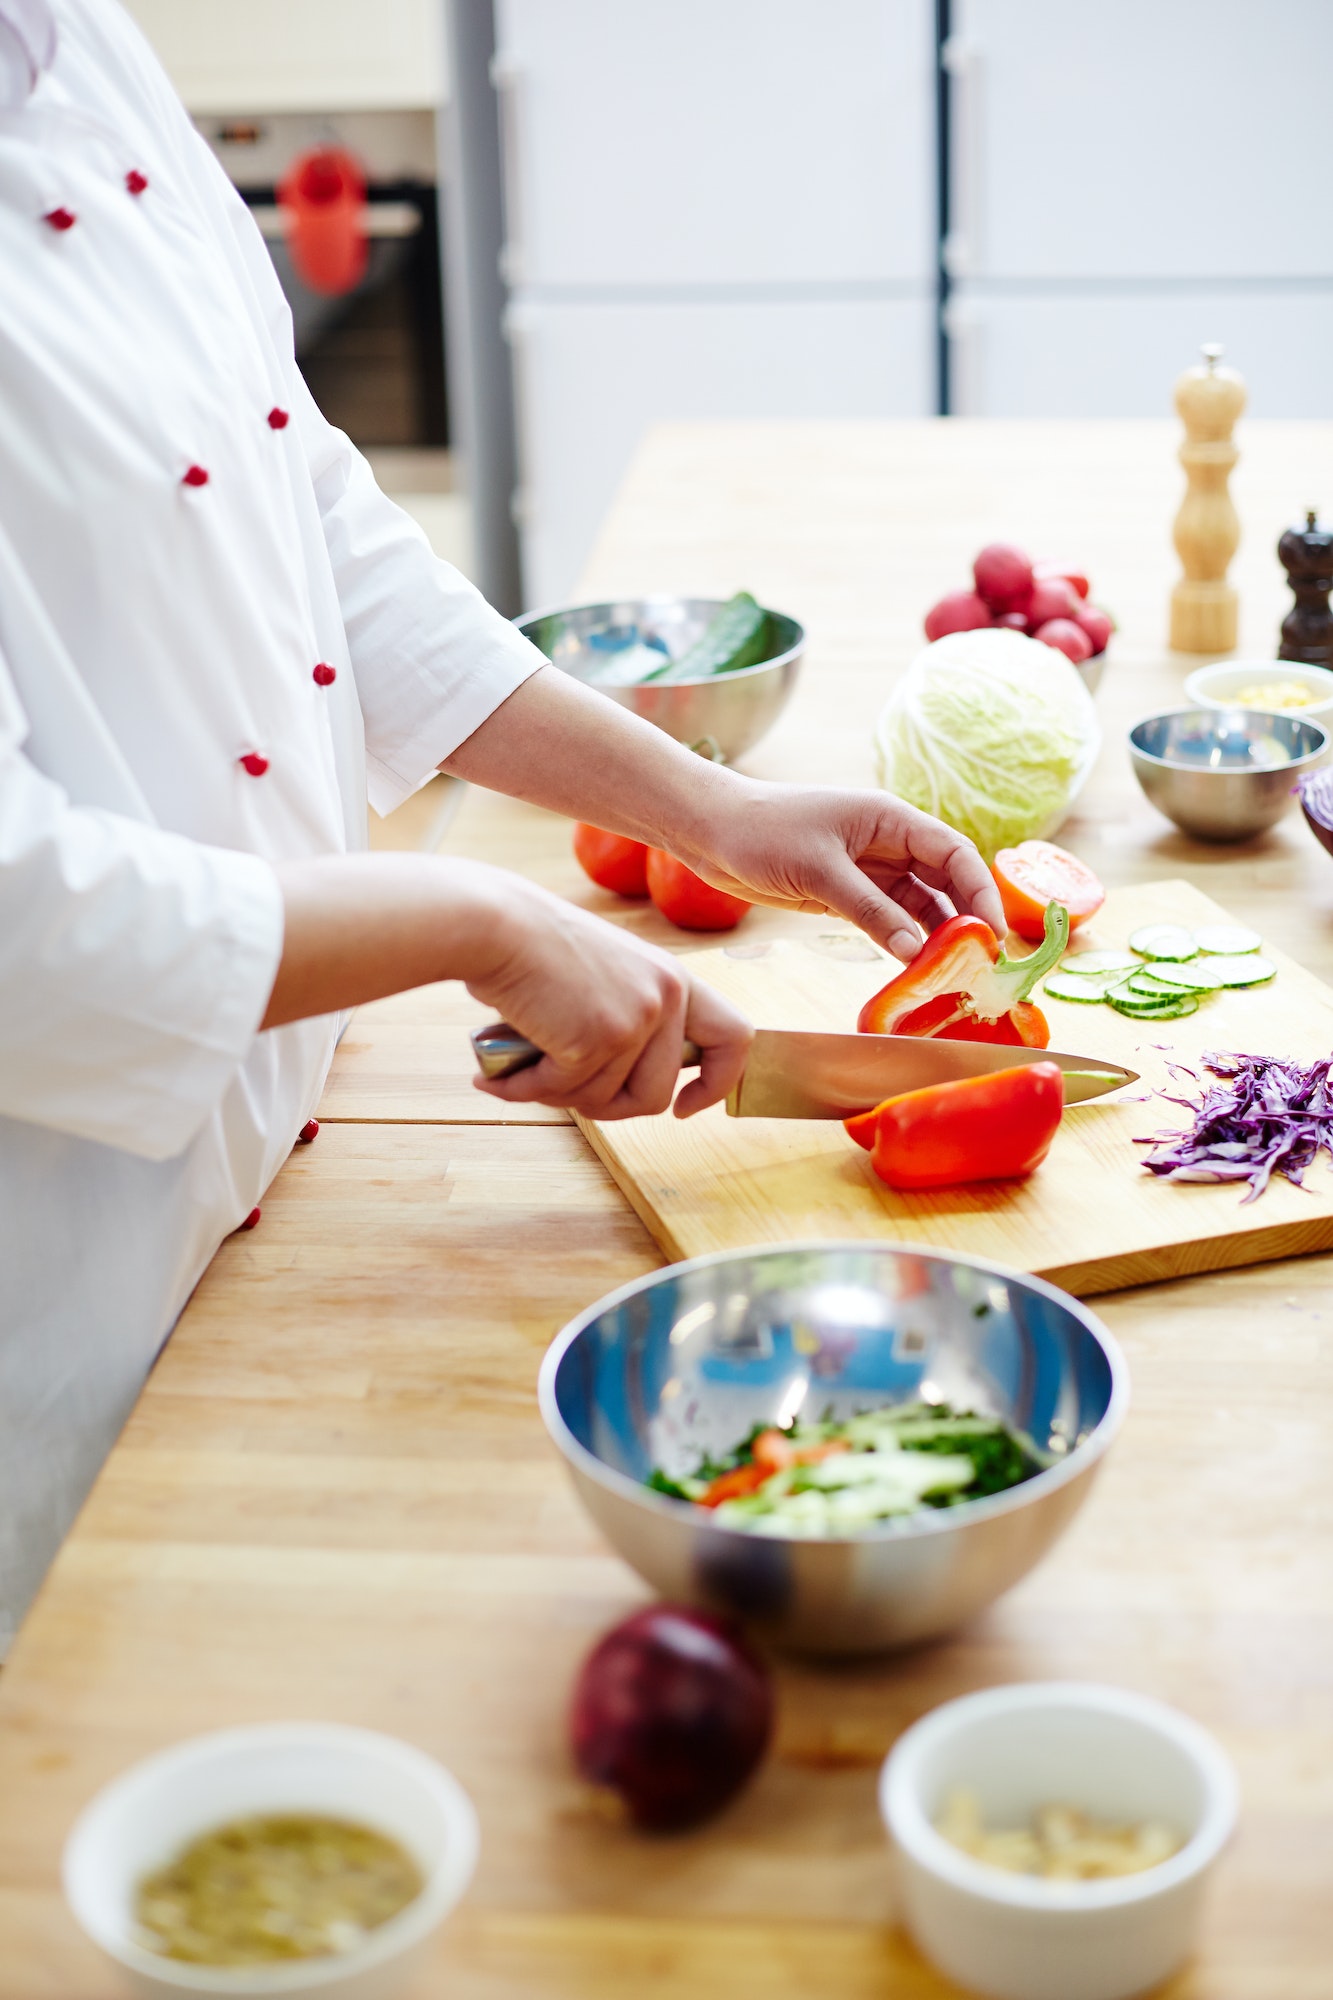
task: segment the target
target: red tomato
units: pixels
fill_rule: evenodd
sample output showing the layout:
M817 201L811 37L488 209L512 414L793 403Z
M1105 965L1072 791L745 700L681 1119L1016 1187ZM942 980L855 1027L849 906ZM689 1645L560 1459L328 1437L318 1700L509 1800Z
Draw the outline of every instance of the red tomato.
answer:
M745 900L715 888L701 879L683 863L663 850L651 847L647 852L647 888L655 906L674 924L687 930L720 931L735 927L751 906Z
M586 823L575 825L573 841L574 853L585 872L594 883L626 898L645 897L649 892L646 869L648 851L645 844L608 832Z
M1091 869L1071 853L1048 841L1031 840L997 853L992 868L1009 925L1020 937L1033 942L1042 941L1046 908L1055 901L1064 905L1069 913L1071 931L1084 922L1104 904L1105 890Z

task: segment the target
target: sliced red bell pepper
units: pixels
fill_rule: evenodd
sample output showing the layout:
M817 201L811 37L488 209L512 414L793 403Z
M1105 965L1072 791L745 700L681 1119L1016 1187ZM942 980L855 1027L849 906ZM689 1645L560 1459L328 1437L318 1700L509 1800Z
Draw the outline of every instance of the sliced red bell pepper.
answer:
M716 1476L696 1504L709 1508L717 1507L725 1501L749 1495L774 1474L774 1466L751 1461Z
M1040 978L1058 962L1068 942L1069 918L1064 906L1054 903L1047 906L1043 944L1025 958L1009 959L1002 951L997 936L983 920L963 914L951 918L928 937L918 957L865 1004L856 1023L862 1033L909 1034L1042 1047L1049 1045L1049 1028L1041 1011L1025 998Z
M934 1086L890 1098L874 1109L844 1123L851 1138L871 1152L871 1166L880 1180L900 1191L922 1191L981 1181L1022 1177L1032 1172L1046 1156L1063 1114L1063 1076L1058 1064L1044 1061Z

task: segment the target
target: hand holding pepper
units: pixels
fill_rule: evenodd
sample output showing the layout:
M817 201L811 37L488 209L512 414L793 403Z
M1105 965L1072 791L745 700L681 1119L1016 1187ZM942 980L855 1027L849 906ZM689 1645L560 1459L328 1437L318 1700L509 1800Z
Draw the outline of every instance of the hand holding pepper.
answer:
M1060 960L1069 936L1069 916L1063 905L1051 904L1046 909L1044 942L1025 958L1010 959L1002 952L995 932L977 916L957 915L934 931L912 963L867 1002L857 1020L858 1031L877 1034L903 1034L1034 1047L1049 1046L1049 1027L1041 1010L1025 998L1041 976Z

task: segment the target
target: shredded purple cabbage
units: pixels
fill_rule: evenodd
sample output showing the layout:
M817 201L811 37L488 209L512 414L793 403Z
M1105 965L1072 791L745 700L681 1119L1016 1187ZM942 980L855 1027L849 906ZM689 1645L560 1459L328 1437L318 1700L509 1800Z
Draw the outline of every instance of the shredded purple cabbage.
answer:
M1202 1064L1218 1081L1205 1083L1201 1099L1168 1098L1194 1112L1194 1128L1184 1132L1162 1132L1134 1142L1157 1148L1142 1163L1153 1174L1176 1181L1247 1181L1243 1204L1258 1198L1276 1172L1298 1185L1322 1148L1333 1158L1333 1056L1306 1066L1269 1057L1216 1051L1203 1054Z

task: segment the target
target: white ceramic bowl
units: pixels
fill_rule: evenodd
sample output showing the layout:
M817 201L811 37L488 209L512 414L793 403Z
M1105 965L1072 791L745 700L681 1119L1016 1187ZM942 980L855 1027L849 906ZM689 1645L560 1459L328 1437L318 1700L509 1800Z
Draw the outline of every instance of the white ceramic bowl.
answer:
M1197 668L1186 678L1185 691L1188 700L1200 706L1235 708L1237 694L1249 688L1287 681L1300 682L1315 698L1308 706L1277 711L1305 720L1314 720L1328 726L1333 717L1333 669L1276 659L1246 661L1220 661Z
M916 1723L896 1744L880 1774L881 1811L898 1856L905 1921L923 1953L949 1978L995 2000L1124 2000L1156 1986L1179 1967L1193 1948L1206 1876L1234 1827L1237 1783L1225 1754L1199 1725L1160 1703L1112 1688L1080 1683L1034 1683L995 1688L945 1704ZM1004 1872L967 1856L937 1833L932 1822L957 1786L977 1794L988 1827L1023 1826L1041 1803L1064 1803L1114 1821L1165 1820L1186 1835L1185 1845L1167 1862L1136 1875L1090 1882L1057 1882Z
M425 1754L391 1737L356 1728L310 1723L279 1723L214 1733L190 1740L138 1764L99 1793L79 1818L64 1849L63 1877L66 1896L82 1929L126 1975L135 1991L155 1999L319 1995L326 2000L391 2000L423 1958L431 1937L463 1894L475 1867L479 1831L471 1801L450 1774ZM255 1968L210 1968L172 1961L136 1943L133 1907L136 1885L200 1834L243 1815L285 1811L321 1813L358 1822L396 1839L413 1855L425 1884L413 1902L349 1954Z

